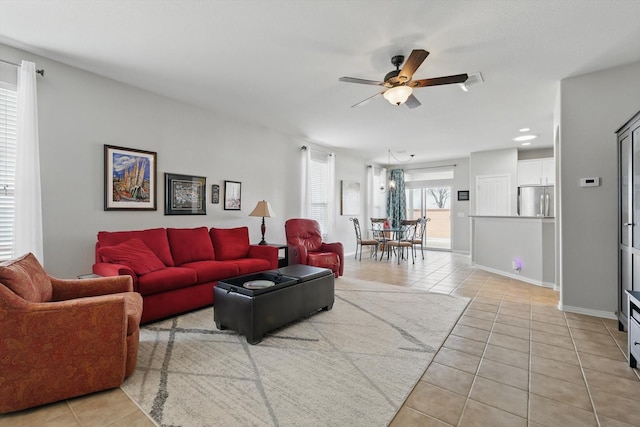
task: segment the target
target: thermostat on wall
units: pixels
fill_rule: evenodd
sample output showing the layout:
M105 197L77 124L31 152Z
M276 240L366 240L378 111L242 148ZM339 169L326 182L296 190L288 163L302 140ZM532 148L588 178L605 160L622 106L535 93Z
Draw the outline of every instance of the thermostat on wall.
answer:
M580 181L580 186L583 187L596 187L600 185L600 178L598 177L588 177L586 178L581 178Z

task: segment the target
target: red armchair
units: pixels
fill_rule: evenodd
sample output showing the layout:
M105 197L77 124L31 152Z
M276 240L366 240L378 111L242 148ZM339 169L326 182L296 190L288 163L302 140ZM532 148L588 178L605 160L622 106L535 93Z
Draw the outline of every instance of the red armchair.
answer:
M136 365L139 340L139 325L142 313L142 297L133 291L131 276L120 276L79 280L61 280L48 276L36 258L31 253L17 259L0 263L0 413L10 412L120 386L125 378L132 374Z
M288 245L290 246L289 250L290 262L331 269L333 271L336 278L343 275L344 265L344 252L342 243L323 243L320 227L317 221L309 219L296 218L285 221L285 231Z

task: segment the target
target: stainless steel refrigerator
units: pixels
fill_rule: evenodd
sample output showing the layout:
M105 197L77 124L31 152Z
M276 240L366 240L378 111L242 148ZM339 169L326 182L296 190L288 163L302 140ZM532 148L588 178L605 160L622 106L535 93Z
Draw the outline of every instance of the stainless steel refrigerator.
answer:
M518 215L523 216L533 216L554 217L554 186L522 186L518 188Z

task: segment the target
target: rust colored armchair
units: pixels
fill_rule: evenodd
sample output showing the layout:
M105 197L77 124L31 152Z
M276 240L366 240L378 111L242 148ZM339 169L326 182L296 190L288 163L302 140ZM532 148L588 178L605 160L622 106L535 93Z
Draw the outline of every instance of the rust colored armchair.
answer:
M127 376L132 374L136 365L139 337L139 327L142 311L142 297L133 291L131 276L121 276L78 280L60 280L47 275L35 256L28 254L16 259L0 263L0 413L10 412L119 386Z
M333 271L336 278L343 275L344 265L344 252L342 243L323 243L320 227L317 221L309 219L296 218L285 221L285 231L288 245L290 246L289 251L290 263L296 263L331 269Z

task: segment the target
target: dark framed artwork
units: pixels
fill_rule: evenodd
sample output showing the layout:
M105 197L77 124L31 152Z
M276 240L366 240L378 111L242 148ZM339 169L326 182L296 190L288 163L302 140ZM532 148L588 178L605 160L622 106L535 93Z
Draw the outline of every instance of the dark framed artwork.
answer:
M212 185L212 192L211 203L214 204L219 204L219 185Z
M104 210L157 210L156 196L157 192L157 153L148 151L108 145L104 145L104 179L105 185Z
M165 173L165 215L206 215L206 178L195 176Z
M241 182L232 181L228 181L224 181L225 186L224 193L224 210L241 210Z
M467 190L463 191L458 191L458 201L468 201L469 199L469 191Z
M360 183L356 182L342 180L341 183L341 215L359 215L360 211Z

